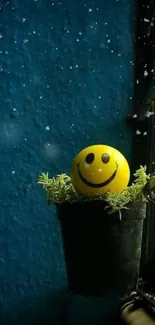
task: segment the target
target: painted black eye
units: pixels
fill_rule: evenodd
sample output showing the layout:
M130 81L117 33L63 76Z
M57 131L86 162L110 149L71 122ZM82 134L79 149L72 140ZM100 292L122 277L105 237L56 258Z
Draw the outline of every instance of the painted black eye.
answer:
M102 162L106 164L107 163L109 162L110 158L109 154L105 153L102 155Z
M90 164L94 161L95 157L96 156L92 153L89 153L86 157L85 162L86 160L86 163Z

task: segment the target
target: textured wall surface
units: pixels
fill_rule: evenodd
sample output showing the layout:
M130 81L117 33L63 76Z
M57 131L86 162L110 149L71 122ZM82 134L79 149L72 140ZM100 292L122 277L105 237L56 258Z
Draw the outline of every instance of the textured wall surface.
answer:
M85 146L96 143L105 143L115 146L129 158L131 149L131 135L125 124L125 116L130 109L133 95L134 27L135 22L134 18L135 12L133 0L98 0L92 1L72 0L22 0L0 0L0 7L0 188L0 316L1 324L37 324L37 319L41 318L43 324L61 324L67 310L67 286L63 252L59 226L55 213L55 208L46 206L42 190L37 183L38 174L47 170L51 176L63 172L69 173L71 161L76 153ZM69 320L72 324L77 309L74 307Z

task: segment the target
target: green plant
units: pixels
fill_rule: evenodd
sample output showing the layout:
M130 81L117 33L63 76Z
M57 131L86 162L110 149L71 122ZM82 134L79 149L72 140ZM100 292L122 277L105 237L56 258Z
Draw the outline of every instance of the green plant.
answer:
M148 202L143 192L144 188L151 176L146 174L146 167L141 166L134 174L135 178L134 182L129 186L121 193L115 193L109 192L105 194L101 195L96 195L93 197L87 197L79 195L74 189L72 185L70 176L66 174L61 174L55 177L51 178L49 177L48 173L42 173L39 177L38 183L41 184L46 192L46 198L48 204L60 204L66 202L70 202L72 203L78 201L101 200L105 200L108 204L107 209L108 207L108 213L112 213L116 211L120 211L122 209L126 209L129 202Z

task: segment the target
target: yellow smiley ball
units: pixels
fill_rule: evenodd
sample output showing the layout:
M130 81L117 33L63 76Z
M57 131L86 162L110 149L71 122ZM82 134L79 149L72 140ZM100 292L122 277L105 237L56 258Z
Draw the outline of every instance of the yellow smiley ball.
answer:
M126 189L128 185L130 177L130 169L127 161L123 155L119 151L112 147L105 145L93 145L84 149L78 153L73 162L71 170L71 179L73 186L78 193L87 196L92 196L96 194L110 192L115 192L119 193Z

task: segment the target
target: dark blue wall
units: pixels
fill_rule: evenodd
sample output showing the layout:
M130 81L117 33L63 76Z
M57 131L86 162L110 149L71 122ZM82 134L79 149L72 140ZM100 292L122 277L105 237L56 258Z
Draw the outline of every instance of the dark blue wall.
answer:
M45 203L42 190L37 183L38 175L45 170L52 176L62 172L69 173L71 161L76 153L84 147L96 143L104 143L115 146L129 158L131 151L131 132L126 128L125 117L131 106L133 91L134 31L135 19L134 0L97 0L93 2L89 0L82 1L60 0L24 0L1 0L0 13L0 168L0 310L1 324L37 324L37 320L40 316L43 324L60 324L67 311L67 286L63 252L59 226L55 213L54 207L48 208ZM78 308L71 313L70 320L71 324Z

